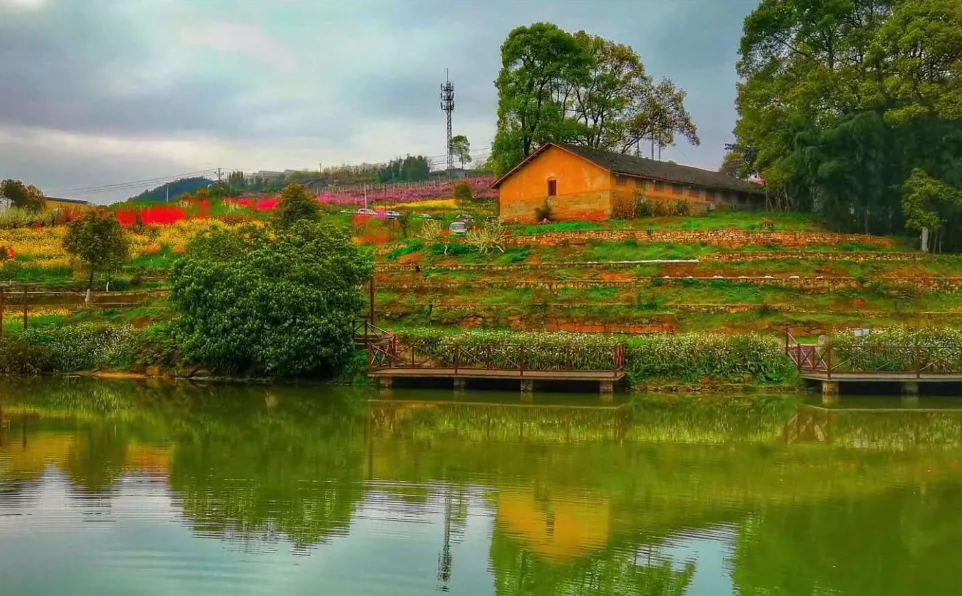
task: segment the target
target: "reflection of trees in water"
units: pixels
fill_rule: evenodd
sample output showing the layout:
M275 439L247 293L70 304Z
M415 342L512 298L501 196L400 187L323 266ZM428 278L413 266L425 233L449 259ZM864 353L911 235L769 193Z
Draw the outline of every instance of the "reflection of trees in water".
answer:
M863 450L837 448L839 444L802 446L784 444L782 410L770 405L707 408L686 404L674 412L665 404L633 410L630 417L607 410L581 412L567 419L558 411L503 407L503 415L461 404L452 409L407 407L403 418L391 418L390 432L379 431L362 398L333 395L329 389L225 388L58 381L6 399L4 417L14 423L3 433L4 449L20 444L19 412L30 411L30 431L69 433L73 442L61 460L70 480L84 495L109 492L137 445L175 445L167 468L170 484L186 518L198 533L240 541L288 539L302 550L347 532L365 495L364 480L387 481L377 488L396 502L426 503L437 497L443 503L444 527L438 531L438 585L443 589L460 568L453 547L465 529L469 486L490 488L492 509L512 486L532 487L534 501L566 502L585 492L603 496L612 531L565 564L548 561L504 527L495 527L489 556L500 594L681 594L690 583L694 568L656 558L653 564L640 564L634 555L645 541L720 522L744 525L734 563L742 593L808 594L823 584L861 594L844 571L849 564L870 569L874 555L885 564L874 587L910 585L913 568L945 574L950 543L961 535L950 506L957 494L942 489L916 494L897 486L921 487L958 473L960 463L947 452L922 448L928 445L951 447L959 415L917 416L898 414L854 415L836 423L831 437L870 437ZM544 507L538 530L557 541L568 523L558 507ZM611 426L628 418L632 426L613 433ZM921 587L944 588L934 580L922 580Z
M269 538L283 533L300 549L327 541L331 536L346 534L357 507L364 498L363 476L365 465L363 419L336 409L330 402L276 399L267 405L261 395L254 408L228 421L219 419L216 412L193 411L192 419L196 425L179 433L169 478L171 489L177 493L186 516L192 519L196 530L205 534Z
M820 505L770 507L742 525L732 561L734 582L741 595L784 594L788 596L833 593L851 595L904 594L959 594L958 552L962 539L962 520L957 513L962 497L962 484L926 486L923 491L910 486L867 498L833 500Z

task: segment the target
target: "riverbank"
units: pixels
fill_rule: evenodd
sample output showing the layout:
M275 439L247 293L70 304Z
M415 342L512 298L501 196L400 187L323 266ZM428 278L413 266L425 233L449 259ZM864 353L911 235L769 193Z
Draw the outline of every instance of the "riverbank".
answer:
M489 357L488 368L509 368L516 365L507 346L522 346L527 370L570 370L577 371L610 370L614 366L622 366L630 388L642 389L671 387L707 391L718 389L731 391L733 387L773 389L791 389L798 386L798 375L777 340L759 335L729 336L714 334L690 334L641 337L560 333L525 333L445 330L441 329L407 329L398 332L398 354L417 352L440 366L459 353L462 367L470 366L469 355ZM70 326L37 328L0 338L0 374L11 376L81 374L106 378L179 378L191 380L262 383L283 381L302 382L328 381L343 384L363 384L367 382L368 352L359 349L343 369L323 375L286 379L216 369L201 362L183 362L174 336L168 328L137 329L130 325L84 323ZM618 363L616 352L623 355Z

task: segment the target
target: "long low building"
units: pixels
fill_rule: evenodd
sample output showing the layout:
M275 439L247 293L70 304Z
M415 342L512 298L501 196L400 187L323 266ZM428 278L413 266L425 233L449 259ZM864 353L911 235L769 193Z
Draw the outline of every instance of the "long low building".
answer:
M547 205L556 220L604 220L612 217L616 203L620 200L681 201L689 203L693 211L709 209L722 205L744 209L756 209L764 203L764 188L759 184L734 178L722 173L673 163L559 143L546 143L492 184L499 192L500 217L506 222L529 223L538 220L537 214Z

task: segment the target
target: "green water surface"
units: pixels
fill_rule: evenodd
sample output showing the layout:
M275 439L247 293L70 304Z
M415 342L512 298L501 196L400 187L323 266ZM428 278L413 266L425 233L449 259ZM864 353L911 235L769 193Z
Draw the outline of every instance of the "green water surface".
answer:
M515 394L375 393L325 388L233 388L80 380L0 383L0 595L273 595L301 594L626 595L885 595L962 594L962 411L950 409L954 402L916 403L847 400L832 410L779 399L715 398L694 403L651 398L629 403L600 403L597 397L541 397L524 404Z

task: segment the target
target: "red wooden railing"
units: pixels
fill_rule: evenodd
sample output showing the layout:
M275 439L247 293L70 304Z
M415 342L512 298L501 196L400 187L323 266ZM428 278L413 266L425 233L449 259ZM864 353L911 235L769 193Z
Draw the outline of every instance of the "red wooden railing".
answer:
M572 345L541 347L534 353L522 343L503 343L480 346L455 346L449 357L434 357L425 354L411 346L401 346L396 337L392 335L369 343L369 364L371 372L388 369L453 369L454 374L475 370L493 370L518 372L520 377L529 371L584 372L610 372L614 378L625 370L627 347L623 342L610 348L611 366L600 370L589 370L574 364L579 355L595 348Z

